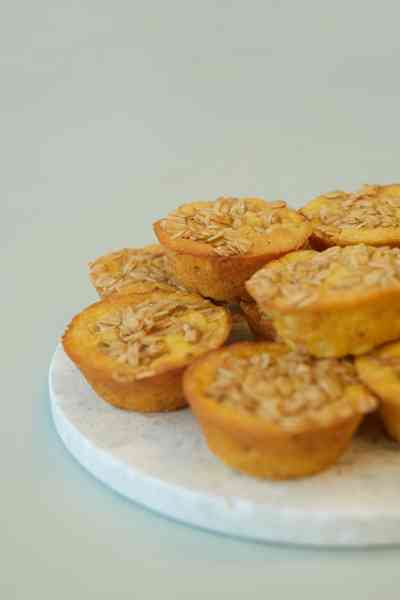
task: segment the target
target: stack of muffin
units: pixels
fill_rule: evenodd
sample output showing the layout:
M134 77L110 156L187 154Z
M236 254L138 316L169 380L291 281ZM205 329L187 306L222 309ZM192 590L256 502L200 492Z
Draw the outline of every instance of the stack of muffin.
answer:
M119 408L149 412L175 410L189 403L202 429L209 448L227 464L250 475L279 479L310 475L329 467L346 449L365 414L378 409L388 433L400 442L400 343L393 341L400 338L400 185L365 186L357 193L333 192L317 197L299 211L290 210L283 201L268 202L257 198L220 198L214 202L199 202L183 205L153 226L160 245L119 251L100 258L90 265L90 278L102 299L75 317L63 337L64 349L100 397ZM257 340L228 344L232 325L245 317Z

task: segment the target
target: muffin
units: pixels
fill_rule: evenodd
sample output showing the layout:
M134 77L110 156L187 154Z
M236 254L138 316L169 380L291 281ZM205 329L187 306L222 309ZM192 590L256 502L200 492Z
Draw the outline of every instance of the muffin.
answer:
M352 193L337 191L324 194L310 201L300 212L310 220L313 227L313 233L310 239L312 247L319 250L337 245L341 246L354 245L362 243L374 246L400 246L400 183L390 185L364 185L359 191Z
M356 368L360 378L376 395L380 401L379 412L386 430L391 437L397 441L400 441L400 342L396 341L385 345L374 350L367 354L356 359Z
M153 289L165 289L174 288L178 286L168 271L165 252L162 246L156 244L138 248L127 248L104 255L89 264L89 277L100 297L106 297L112 294L143 291L147 292Z
M186 405L182 390L182 375L185 368L198 356L223 344L230 333L230 316L226 309L218 307L196 295L175 291L156 290L145 294L115 294L88 307L74 318L64 334L63 341L65 352L81 371L88 382L99 396L116 407L143 412L168 411L177 409Z
M350 354L358 355L367 352L376 346L400 337L400 248L358 246L333 247L322 252L301 251L290 254L262 268L247 283L247 289L262 309L272 316L274 326L279 336L288 344L302 349L317 357L338 357Z
M377 402L370 392L358 381L353 363L344 359L316 359L302 353L290 351L286 345L268 342L244 342L215 351L193 363L184 376L184 392L201 427L210 450L226 464L245 473L262 478L283 479L308 476L318 472L333 464L346 449L364 414L376 409Z
M295 211L288 209L284 201L269 202L256 198L220 198L214 202L195 202L183 205L153 225L157 237L166 250L172 272L178 282L186 288L199 293L203 296L222 301L234 301L248 297L244 285L245 281L264 264L289 252L301 248L311 233L311 227L306 218Z
M275 340L276 336L276 332L272 321L272 317L266 313L254 302L248 302L242 301L240 304L241 309L254 336L259 339L271 340Z

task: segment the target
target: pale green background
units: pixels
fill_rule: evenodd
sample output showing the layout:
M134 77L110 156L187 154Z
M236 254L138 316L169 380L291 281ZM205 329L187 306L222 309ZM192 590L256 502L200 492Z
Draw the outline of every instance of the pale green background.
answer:
M174 523L120 498L89 476L65 451L51 425L46 382L48 365L58 338L70 316L96 298L86 279L85 262L110 249L151 241L151 221L182 201L225 194L259 194L300 204L318 192L340 187L353 188L364 182L388 182L400 179L399 148L399 1L231 1L17 0L0 4L0 153L1 159L0 198L2 382L0 432L1 495L0 500L0 599L5 600L121 598L160 599L252 598L307 599L360 598L398 599L400 586L400 550L322 551L271 546L230 539Z

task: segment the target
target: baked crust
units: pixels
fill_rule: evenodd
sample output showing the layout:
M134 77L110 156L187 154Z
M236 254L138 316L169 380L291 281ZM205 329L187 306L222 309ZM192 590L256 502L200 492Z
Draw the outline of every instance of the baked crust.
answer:
M147 412L175 410L186 405L182 390L182 372L198 356L223 344L229 335L231 324L229 313L223 307L218 307L196 295L175 291L156 290L151 292L136 294L117 294L93 304L74 317L64 334L63 343L66 353L81 371L97 394L112 405L128 410Z
M361 380L377 395L380 400L379 412L387 432L395 441L400 441L400 342L396 341L377 348L366 355L357 358L356 363L357 372Z
M242 311L252 332L257 339L263 339L272 341L276 339L276 331L273 325L272 318L268 314L261 310L259 306L254 302L249 302L241 301L240 306Z
M344 246L363 243L374 246L400 246L400 184L393 184L389 185L365 185L358 192L350 193L341 191L331 192L318 196L299 211L310 220L313 230L310 240L312 247L317 250L322 250L335 245Z
M214 202L195 202L183 205L166 218L156 222L154 228L156 236L166 250L171 270L176 279L185 287L206 297L221 301L234 301L241 298L249 298L243 284L252 274L264 264L304 245L311 233L311 227L306 218L295 211L288 209L284 202L268 202L258 198L221 198Z
M158 289L168 290L171 288L175 289L179 286L174 280L168 269L167 261L164 248L159 243L139 248L126 248L104 255L89 263L89 274L90 280L100 297L106 297L116 293L147 292Z
M330 405L325 394L326 404L322 404L314 413L308 408L303 420L296 413L293 418L272 419L268 413L275 414L268 405L272 401L267 390L281 383L266 370L271 365L279 365L290 352L284 344L264 342L243 342L211 353L192 364L184 375L184 391L193 411L201 426L210 450L227 464L248 474L263 478L282 479L307 476L319 472L335 462L348 446L352 436L362 419L363 414L376 408L377 401L359 381L351 378L350 383L341 380L338 399ZM268 364L259 369L266 392L252 381L249 393L240 371L235 384L239 383L239 391L232 395L226 390L226 400L213 397L213 390L220 373L232 382L232 359L250 361L267 354L269 358ZM342 367L343 360L320 361L304 357L304 364L330 363L324 366L324 372L331 370L331 363ZM258 408L254 410L253 391L258 389L261 399ZM245 368L250 377L255 375ZM296 355L301 366L303 360ZM294 383L293 390L297 389Z
M278 335L287 343L303 349L317 357L356 355L364 353L381 344L395 339L400 336L400 250L396 248L382 248L361 245L342 248L334 247L320 253L313 251L301 251L292 253L266 266L255 274L247 283L247 289L262 309L272 316Z

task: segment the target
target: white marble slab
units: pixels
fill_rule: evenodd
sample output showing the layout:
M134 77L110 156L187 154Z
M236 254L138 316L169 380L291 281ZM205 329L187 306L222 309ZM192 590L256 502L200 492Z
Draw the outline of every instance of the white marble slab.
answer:
M52 412L56 428L68 450L96 478L128 498L160 513L192 525L228 534L257 540L296 544L355 546L400 544L400 447L389 441L373 426L365 428L356 438L351 448L334 468L312 478L281 483L257 480L235 472L220 462L208 451L196 422L189 410L167 414L147 415L126 412L113 408L98 398L60 347L56 351L50 368L49 379Z

